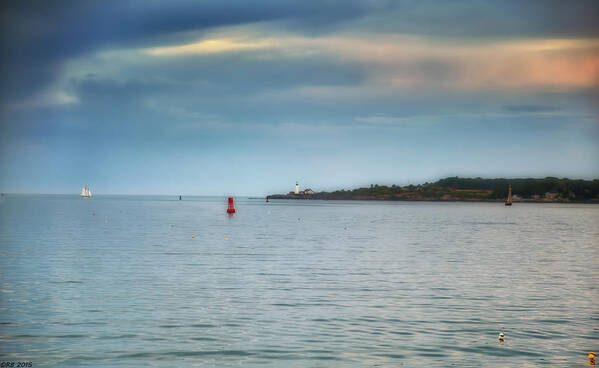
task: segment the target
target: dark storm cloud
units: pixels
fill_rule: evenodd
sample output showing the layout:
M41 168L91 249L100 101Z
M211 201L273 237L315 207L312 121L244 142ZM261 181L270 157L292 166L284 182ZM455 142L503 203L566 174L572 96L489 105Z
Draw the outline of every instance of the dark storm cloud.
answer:
M1 46L3 53L1 68L3 80L2 85L3 98L12 100L26 97L52 80L61 62L67 58L75 56L103 47L122 47L160 41L168 36L181 37L184 32L200 31L213 27L267 21L299 19L312 27L336 22L368 13L386 6L384 2L345 1L341 3L333 1L323 2L316 1L286 2L271 0L257 2L223 1L214 2L177 0L168 2L150 1L60 1L56 2L34 1L2 2L2 31Z
M66 55L94 48L107 43L123 44L134 42L139 44L154 36L194 30L200 30L212 27L264 21L288 19L303 19L312 25L320 23L333 23L341 20L363 15L381 7L374 2L351 1L343 3L332 1L322 3L317 1L287 2L268 0L258 2L222 1L214 2L179 0L166 2L156 1L133 1L61 1L55 2L27 1L8 3L3 10L4 45L24 56L33 56L39 51L31 50L29 46L42 46L44 56Z
M396 10L372 17L366 17L356 26L387 32L466 37L595 37L599 35L599 2L594 0L567 1L555 0L531 0L527 1L515 0L493 1L462 0L448 1L425 0L398 1Z
M145 117L140 119L141 112L153 117L158 116L172 125L182 121L200 120L205 116L218 116L232 123L257 121L268 124L279 118L287 116L307 116L310 111L314 114L323 113L323 108L311 107L299 98L283 101L277 98L280 92L308 86L358 87L368 75L364 67L344 63L335 58L328 58L313 55L300 58L280 56L267 57L268 52L258 51L241 55L221 54L179 57L166 61L142 63L126 67L116 75L88 74L69 80L68 90L78 97L78 103L69 107L70 111L102 119L104 124L119 124L123 121L132 126L143 126L149 120ZM351 112L351 108L345 106L344 111ZM336 110L340 107L335 103L332 110Z
M292 31L303 33L317 33L339 31L378 31L447 36L529 37L534 36L567 37L589 37L598 35L599 2L595 1L479 1L469 0L445 2L435 1L288 1L271 0L255 1L236 1L230 0L210 2L178 0L166 2L160 1L24 1L2 2L1 66L2 80L0 87L4 101L18 101L38 91L52 81L64 60L102 48L116 48L181 41L209 28L259 22L270 22L269 27L285 27Z

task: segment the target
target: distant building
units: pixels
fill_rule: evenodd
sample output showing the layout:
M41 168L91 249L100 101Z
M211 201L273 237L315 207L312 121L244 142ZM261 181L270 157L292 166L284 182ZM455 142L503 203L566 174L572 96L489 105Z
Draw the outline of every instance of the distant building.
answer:
M287 194L290 195L308 195L317 194L312 189L308 188L305 189L300 191L299 188L299 182L296 181L295 191L291 191Z

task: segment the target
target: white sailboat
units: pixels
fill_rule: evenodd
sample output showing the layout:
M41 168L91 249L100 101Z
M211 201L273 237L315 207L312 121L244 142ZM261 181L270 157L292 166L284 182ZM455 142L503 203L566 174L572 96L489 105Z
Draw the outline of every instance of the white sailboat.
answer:
M90 198L92 195L91 190L89 188L85 187L83 187L80 195L82 196L80 197Z
M512 204L512 189L510 184L508 190L508 195L505 204L507 206L511 206Z

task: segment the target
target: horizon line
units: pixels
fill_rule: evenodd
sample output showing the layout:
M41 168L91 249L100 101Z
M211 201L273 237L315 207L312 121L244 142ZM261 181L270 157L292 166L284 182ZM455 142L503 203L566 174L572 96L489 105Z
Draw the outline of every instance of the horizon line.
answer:
M431 184L443 179L451 178L472 179L477 179L494 180L501 179L508 180L531 179L547 179L570 180L575 181L579 180L586 181L597 181L599 178L586 179L580 178L574 178L553 176L535 177L494 177L468 176L462 176L456 175L452 176L447 176L437 179L434 181L425 181L421 183L410 183L398 186L402 187L409 186L416 186L426 184ZM262 194L245 194L241 195L235 194L183 194L185 193L177 194L158 194L160 193L142 194L114 193L97 193L93 196L172 196L213 197L265 197L272 194L278 194L280 193ZM4 195L10 194L11 195L80 195L76 193L44 193L22 192L6 192L0 191ZM398 185L396 184L379 184L373 183L369 185L387 186ZM346 190L346 188L328 189L331 192L342 190ZM362 188L364 186L357 185L354 189ZM324 190L321 192L325 192L328 190Z

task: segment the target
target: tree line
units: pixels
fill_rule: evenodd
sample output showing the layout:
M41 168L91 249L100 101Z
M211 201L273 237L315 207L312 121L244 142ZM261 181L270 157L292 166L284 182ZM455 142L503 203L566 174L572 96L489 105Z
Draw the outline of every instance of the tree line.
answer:
M332 192L319 192L313 198L334 199L350 199L358 197L376 197L391 196L413 192L424 197L435 197L449 192L458 197L472 197L494 199L505 198L508 193L508 187L512 186L512 194L524 198L543 198L547 195L564 199L579 201L587 201L599 198L599 180L586 180L550 177L542 178L498 178L488 179L479 177L473 178L461 178L456 176L442 179L431 183L427 182L423 184L402 186L396 185L389 186L376 184L351 190L340 190ZM477 194L473 191L482 191Z

